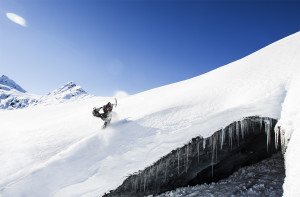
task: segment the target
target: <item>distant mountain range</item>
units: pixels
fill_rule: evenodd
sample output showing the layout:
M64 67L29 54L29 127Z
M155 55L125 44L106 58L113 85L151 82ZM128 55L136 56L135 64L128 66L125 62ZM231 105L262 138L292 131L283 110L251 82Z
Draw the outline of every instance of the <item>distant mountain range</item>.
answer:
M39 104L46 104L66 102L66 101L75 99L79 99L83 97L90 96L87 92L73 82L70 82L63 86L53 91L48 94L43 96L29 93L14 81L8 77L3 74L0 78L0 109L7 109L9 110L14 109L18 109Z

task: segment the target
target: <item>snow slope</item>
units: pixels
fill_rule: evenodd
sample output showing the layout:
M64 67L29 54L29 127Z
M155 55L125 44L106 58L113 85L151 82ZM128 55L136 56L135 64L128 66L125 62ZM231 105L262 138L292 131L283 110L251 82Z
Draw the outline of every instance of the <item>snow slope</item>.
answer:
M200 135L207 138L216 130L244 117L257 115L280 119L289 134L296 129L299 108L294 112L293 106L297 104L299 71L300 53L300 33L298 32L258 51L242 59L224 66L205 74L191 79L122 98L118 99L118 106L114 111L112 125L105 130L100 130L102 121L90 115L92 108L114 100L110 98L88 97L68 103L62 103L54 105L40 106L18 110L0 111L0 160L2 164L0 171L0 196L98 196L109 190L116 188L128 175L146 167L170 151L186 143L193 137ZM296 196L296 192L287 182L294 181L296 164L292 162L298 149L296 144L291 151L289 145L287 149L286 166L288 166L284 193L288 196ZM297 143L300 138L294 137L300 132L294 132L290 145ZM294 170L289 174L288 169ZM296 186L300 184L293 182Z

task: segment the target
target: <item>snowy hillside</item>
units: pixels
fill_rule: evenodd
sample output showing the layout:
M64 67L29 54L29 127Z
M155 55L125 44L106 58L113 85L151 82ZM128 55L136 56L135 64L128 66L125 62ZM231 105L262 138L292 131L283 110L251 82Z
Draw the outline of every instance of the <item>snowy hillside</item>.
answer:
M247 116L263 116L278 119L281 130L286 134L286 141L292 136L288 145L286 156L287 175L284 186L284 196L299 196L297 178L300 174L297 165L299 159L297 155L298 149L297 144L300 132L293 132L298 128L299 112L299 93L298 88L300 73L299 67L300 57L300 33L296 33L256 52L242 59L200 76L191 79L122 98L118 99L118 106L114 111L112 125L105 130L101 130L102 121L92 116L91 112L92 108L101 106L114 98L87 97L58 105L44 105L18 110L0 110L0 160L2 164L0 171L0 196L98 196L120 185L128 175L143 169L156 161L161 157L186 143L195 136L209 137L217 130L233 122ZM71 84L49 94L55 96L63 90L73 89ZM69 92L58 98L68 98ZM82 92L77 88L75 92Z
M38 104L50 105L52 104L64 102L68 102L75 99L82 99L83 97L90 96L81 87L76 85L74 82L70 82L60 88L55 90L44 96L37 95L28 93L16 83L5 75L0 78L0 109L17 109L24 108L30 106L34 106Z

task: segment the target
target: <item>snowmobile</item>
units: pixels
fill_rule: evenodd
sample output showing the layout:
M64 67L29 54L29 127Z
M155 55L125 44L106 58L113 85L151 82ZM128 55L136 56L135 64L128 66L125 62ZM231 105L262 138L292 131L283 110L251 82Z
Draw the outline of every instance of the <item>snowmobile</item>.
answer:
M99 108L94 107L92 112L93 116L98 117L100 117L104 122L104 124L102 128L104 129L110 124L112 117L112 110L115 105L116 108L117 104L117 100L115 97L115 104L112 104L109 102L105 105L103 107L99 107ZM103 113L100 113L101 108L103 111Z

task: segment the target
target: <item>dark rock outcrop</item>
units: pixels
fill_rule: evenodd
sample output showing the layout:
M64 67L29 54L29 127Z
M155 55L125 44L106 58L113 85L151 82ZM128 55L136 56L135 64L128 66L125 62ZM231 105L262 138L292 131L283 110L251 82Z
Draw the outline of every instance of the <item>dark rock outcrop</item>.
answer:
M176 189L175 188L188 186L205 183L217 182L217 181L227 177L241 167L258 162L270 156L274 153L280 150L281 147L275 148L275 134L272 132L277 121L275 119L258 117L248 117L229 125L225 128L215 132L211 137L207 138L198 137L194 138L186 145L171 152L152 165L141 171L128 177L116 190L112 191L104 196L120 196L124 197L141 196L157 194Z

